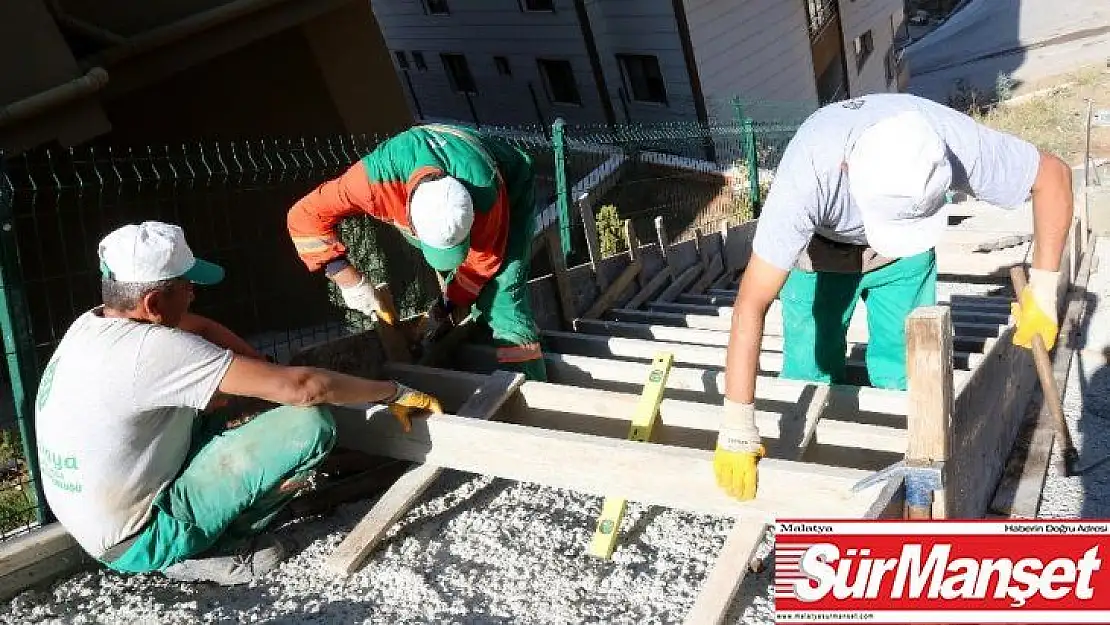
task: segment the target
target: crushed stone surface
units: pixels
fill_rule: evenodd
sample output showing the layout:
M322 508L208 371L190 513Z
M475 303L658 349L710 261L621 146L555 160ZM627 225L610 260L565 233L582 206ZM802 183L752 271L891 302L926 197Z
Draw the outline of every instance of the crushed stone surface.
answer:
M691 606L731 527L731 521L629 503L621 528L621 538L610 562L601 561L585 553L603 499L562 490L447 471L392 530L362 570L343 580L324 571L323 563L373 503L369 501L343 506L331 517L299 520L276 530L299 544L294 556L252 586L231 588L173 582L158 574L123 576L102 568L74 575L47 588L23 593L0 612L0 623L615 623L680 623ZM772 562L769 557L763 571L746 576L726 623L772 623ZM758 554L762 558L770 552L770 535Z

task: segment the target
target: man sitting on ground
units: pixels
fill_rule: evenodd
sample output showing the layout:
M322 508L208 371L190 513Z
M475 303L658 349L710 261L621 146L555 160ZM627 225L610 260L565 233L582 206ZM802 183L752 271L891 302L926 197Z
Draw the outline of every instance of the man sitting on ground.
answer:
M246 583L279 564L287 550L275 536L261 533L308 480L336 442L335 424L325 404L353 405L385 404L407 431L410 417L421 411L443 412L435 398L391 381L369 380L308 367L285 367L267 362L243 340L216 322L187 312L193 299L193 284L211 285L223 280L223 268L194 257L179 226L155 222L120 227L100 242L103 305L81 315L67 331L43 373L36 401L37 444L46 500L59 521L87 553L115 571L132 573L159 572L180 581L209 581L228 585ZM236 427L205 410L219 404L223 395L250 397L281 404Z

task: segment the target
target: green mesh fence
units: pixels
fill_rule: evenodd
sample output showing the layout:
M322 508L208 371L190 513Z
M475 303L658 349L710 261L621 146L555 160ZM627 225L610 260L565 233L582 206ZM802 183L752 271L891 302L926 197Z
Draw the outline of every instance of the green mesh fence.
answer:
M195 310L225 323L261 350L283 361L299 348L367 328L368 320L343 308L328 280L308 272L298 259L285 227L288 208L317 184L342 172L383 139L367 135L335 137L132 147L91 145L67 150L44 149L0 161L0 317L7 367L0 368L6 395L0 405L0 538L20 533L50 518L37 493L32 404L40 372L73 319L99 302L98 241L108 232L125 223L154 219L181 224L197 255L224 265L228 274L223 284L198 289ZM756 216L782 151L803 116L804 107L753 107L733 101L714 109L711 123L630 124L617 127L565 125L557 142L551 126L481 127L480 131L513 144L530 155L536 166L538 227L559 227L570 266L588 260L583 218L598 219L611 248L622 219L631 219L642 242L655 240L654 219L661 216L669 240L685 239L697 228L710 231L727 217L735 224ZM419 253L394 230L364 216L347 220L340 228L352 261L377 282L389 282L402 316L423 312L439 291L438 281Z

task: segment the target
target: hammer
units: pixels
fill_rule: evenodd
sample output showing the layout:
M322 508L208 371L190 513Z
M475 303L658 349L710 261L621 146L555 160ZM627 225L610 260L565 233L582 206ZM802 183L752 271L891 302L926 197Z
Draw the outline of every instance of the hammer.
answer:
M1042 388L1045 403L1058 431L1061 443L1064 462L1063 476L1068 477L1078 475L1078 453L1074 446L1063 412L1061 399L1055 380L1051 361L1043 340L1039 334L1032 336L1032 348L1036 371ZM1024 270L1019 264L1011 268L1010 275L1015 294L1019 297L1026 285Z

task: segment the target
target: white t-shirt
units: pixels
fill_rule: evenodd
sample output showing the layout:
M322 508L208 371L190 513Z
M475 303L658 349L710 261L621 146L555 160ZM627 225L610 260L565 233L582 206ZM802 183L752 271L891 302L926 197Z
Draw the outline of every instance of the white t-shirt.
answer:
M753 252L781 270L790 270L815 233L836 242L867 245L860 211L849 193L847 175L841 166L861 133L877 121L912 109L922 113L946 143L953 176L952 188L969 193L979 199L1004 208L1017 207L1029 196L1040 162L1039 150L1030 143L979 124L969 116L932 101L907 94L874 94L825 106L809 117L799 128L785 150L761 213L753 242Z
M188 332L162 326L101 316L98 308L81 315L67 331L42 376L36 402L37 449L46 499L58 520L91 556L100 557L107 549L138 531L150 518L153 500L180 472L190 447L193 419L208 405L232 361L233 353Z

